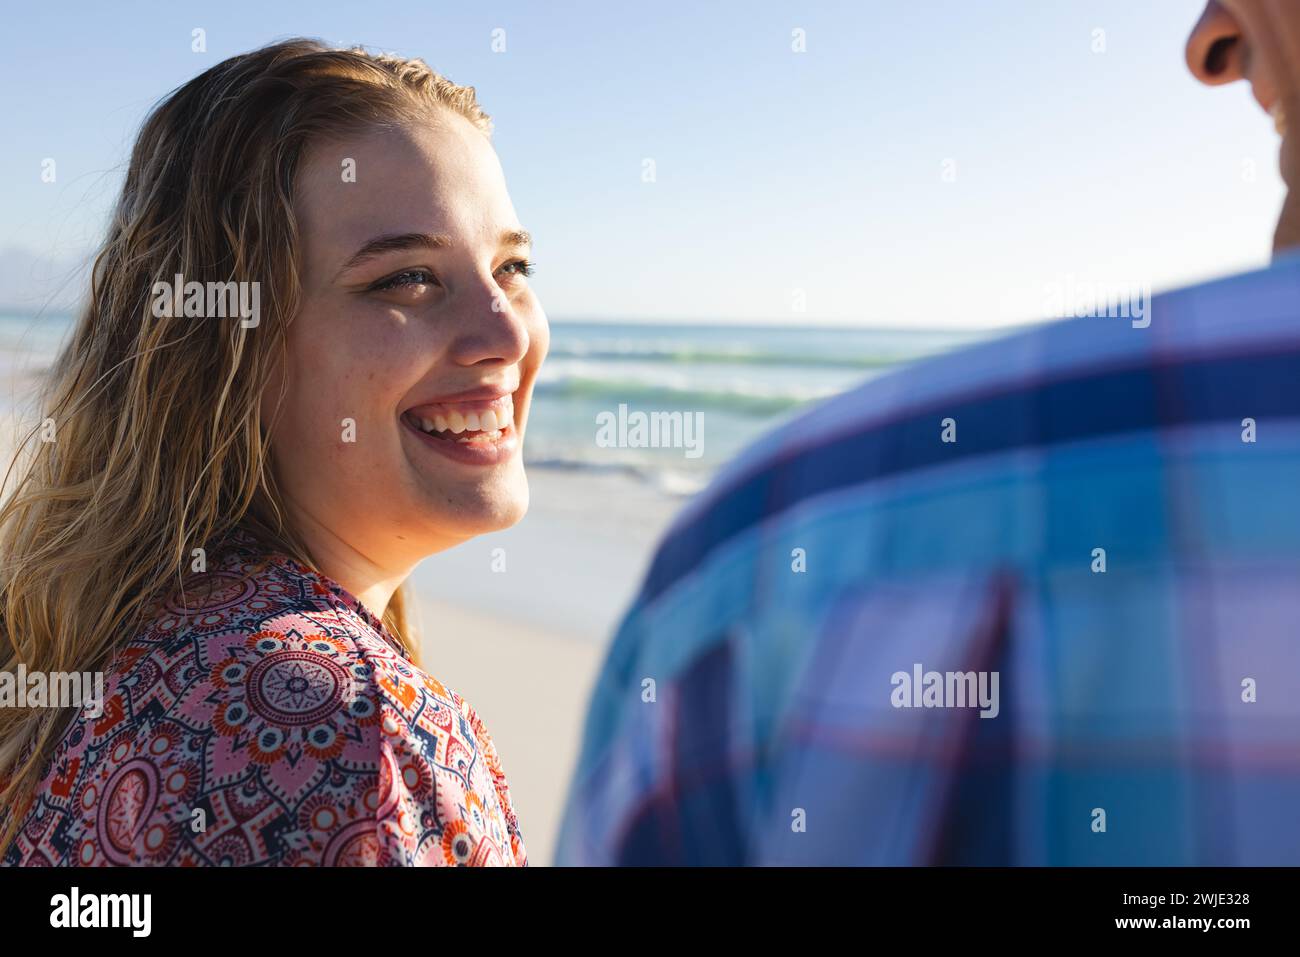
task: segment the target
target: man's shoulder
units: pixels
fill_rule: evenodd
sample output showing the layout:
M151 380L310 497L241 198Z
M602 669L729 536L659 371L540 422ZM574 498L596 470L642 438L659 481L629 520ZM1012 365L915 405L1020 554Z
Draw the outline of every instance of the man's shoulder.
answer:
M1229 426L1251 415L1300 415L1300 395L1284 384L1294 380L1300 355L1300 257L1288 257L1271 268L1154 296L1138 315L1110 315L1106 309L1084 317L1046 322L898 368L809 409L758 440L721 469L711 484L681 511L662 542L645 587L653 597L713 546L762 526L771 530L806 502L872 494L919 480L931 487L970 484L980 469L992 480L1000 470L1022 469L1022 481L1035 482L1044 476L1022 468L1024 461L1046 451L1120 439L1159 446L1164 432L1216 423Z
M1071 380L1105 385L1109 376L1149 367L1267 353L1300 345L1300 253L1269 267L1155 295L1138 313L1121 315L1104 304L1077 318L1052 320L991 335L973 344L902 366L811 407L754 442L727 464L693 504L695 508L725 496L747 478L855 434L886 427L904 417L916 413L948 414L1005 395L1042 395Z

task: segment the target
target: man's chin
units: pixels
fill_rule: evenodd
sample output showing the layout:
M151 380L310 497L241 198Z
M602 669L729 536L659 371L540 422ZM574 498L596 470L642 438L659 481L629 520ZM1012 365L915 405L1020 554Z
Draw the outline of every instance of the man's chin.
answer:
M1279 153L1279 171L1288 191L1283 204L1274 236L1273 250L1275 256L1294 251L1300 246L1300 133L1294 128L1300 121L1300 97L1288 98L1285 113L1288 117L1287 128L1283 136Z
M1275 256L1297 251L1300 247L1300 188L1291 188L1287 194L1274 236L1273 251Z

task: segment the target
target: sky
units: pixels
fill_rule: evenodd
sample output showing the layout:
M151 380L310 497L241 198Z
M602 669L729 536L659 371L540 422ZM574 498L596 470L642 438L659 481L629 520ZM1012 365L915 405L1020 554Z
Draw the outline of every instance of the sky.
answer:
M7 52L0 60L0 306L59 295L60 282L99 240L135 133L150 107L171 89L229 55L296 34L420 57L457 83L472 85L495 124L494 140L520 220L534 235L535 288L551 319L820 323L895 327L986 328L1041 319L1054 290L1080 286L1166 289L1265 265L1284 188L1277 172L1277 136L1242 84L1208 90L1193 81L1183 62L1182 45L1201 8L1200 0L927 0L655 2L311 2L133 2L13 5L6 13ZM56 160L56 182L41 182L42 161ZM204 30L206 52L192 50L194 29Z

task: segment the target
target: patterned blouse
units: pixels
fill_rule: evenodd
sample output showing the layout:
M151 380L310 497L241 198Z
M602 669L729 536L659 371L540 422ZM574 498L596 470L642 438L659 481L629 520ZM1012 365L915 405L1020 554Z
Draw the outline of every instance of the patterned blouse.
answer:
M189 594L189 612L176 595L150 609L150 626L121 650L105 679L103 713L97 719L85 708L63 734L4 864L30 865L527 865L518 821L494 744L477 713L459 695L413 665L381 622L340 585L281 554L266 554L247 533L239 532L207 572L215 586L210 593Z

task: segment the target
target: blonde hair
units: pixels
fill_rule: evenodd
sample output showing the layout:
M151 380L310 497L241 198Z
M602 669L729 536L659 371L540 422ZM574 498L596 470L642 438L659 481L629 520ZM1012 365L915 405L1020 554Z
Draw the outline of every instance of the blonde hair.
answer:
M145 625L151 604L185 582L192 548L214 546L238 526L267 546L314 568L310 554L285 519L259 407L300 298L297 227L292 210L295 175L307 146L320 138L404 122L435 106L453 110L490 137L491 121L477 104L474 88L454 85L420 60L331 48L315 40L293 39L227 59L176 89L152 110L135 143L119 202L92 269L89 299L40 396L41 417L56 423L56 439L24 452L40 427L28 432L9 468L18 479L0 513L0 669L57 672L105 671L115 652ZM71 711L0 707L0 856L8 849ZM259 281L265 294L255 330L231 319L155 318L150 311L151 288L177 274L198 282ZM417 649L402 588L383 612L384 623L412 657Z

